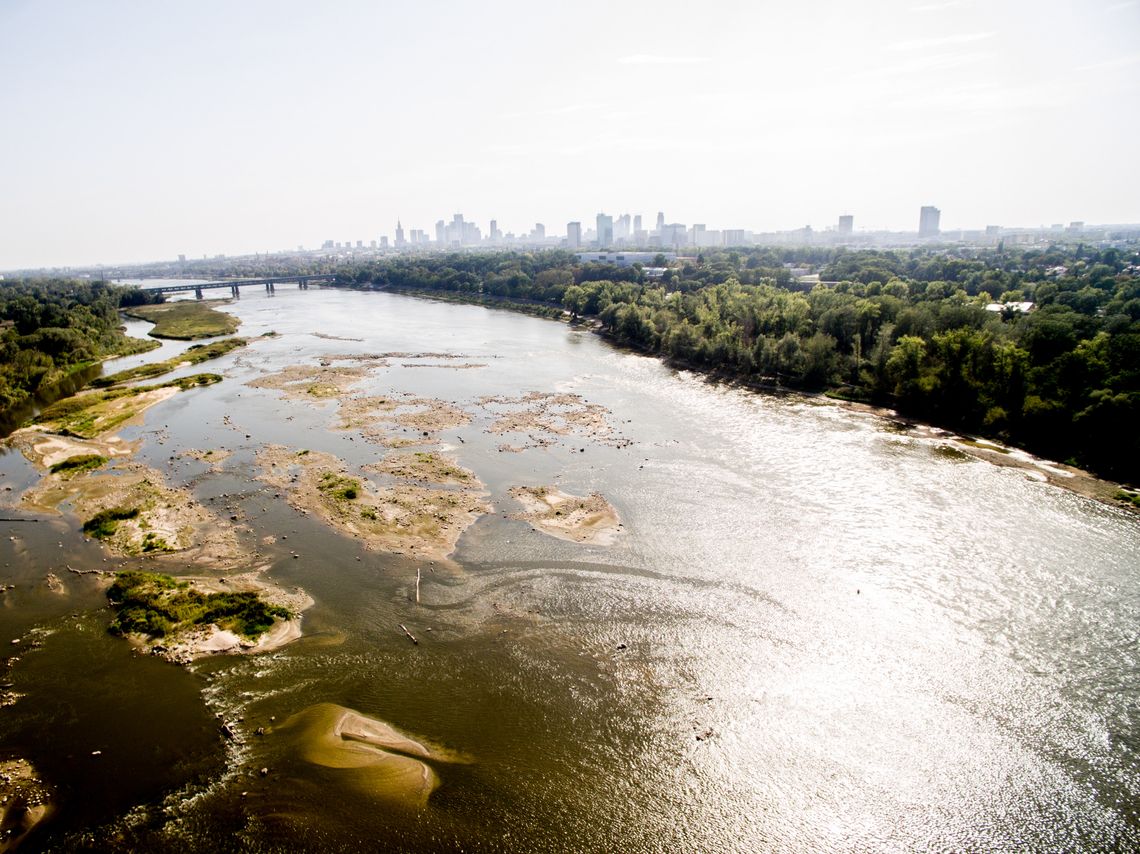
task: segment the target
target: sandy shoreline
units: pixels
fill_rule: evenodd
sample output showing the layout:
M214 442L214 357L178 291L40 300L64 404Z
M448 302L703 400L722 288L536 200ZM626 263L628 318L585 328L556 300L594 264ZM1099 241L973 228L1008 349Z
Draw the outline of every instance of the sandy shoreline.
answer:
M836 404L847 410L869 415L890 423L898 434L938 447L942 447L997 466L1024 471L1032 479L1047 483L1114 507L1135 510L1135 508L1117 499L1117 493L1125 488L1120 484L1098 477L1083 469L1038 457L1029 452L993 439L962 434L901 415L893 410L862 403L824 398L830 404Z

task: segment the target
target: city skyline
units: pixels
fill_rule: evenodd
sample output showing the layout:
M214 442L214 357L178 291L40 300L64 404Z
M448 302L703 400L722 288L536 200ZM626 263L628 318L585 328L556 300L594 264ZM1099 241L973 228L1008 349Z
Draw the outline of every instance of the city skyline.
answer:
M592 222L597 212L672 211L689 223L762 232L835 225L838 215L854 214L856 230L914 231L918 207L937 204L943 232L999 224L1032 227L1060 222L1123 223L1140 221L1140 168L1130 148L1140 121L1127 106L1140 95L1137 0L985 4L971 0L896 0L859 8L817 0L788 7L717 1L696 11L673 0L613 7L587 0L571 15L521 2L447 6L441 14L352 0L316 8L299 2L147 7L124 3L15 2L0 6L0 24L7 36L0 107L11 129L0 142L4 204L0 214L0 270L276 250L341 234L369 240L392 232L395 221L432 236L441 210L461 211L482 230L495 218L506 233Z
M399 217L390 232L376 231L367 237L327 238L290 247L261 248L235 252L176 253L179 262L213 258L288 255L295 253L421 251L491 248L521 249L560 248L572 251L659 249L673 251L792 244L841 245L866 248L894 248L910 245L956 243L991 246L1008 237L1038 243L1059 238L1104 241L1111 231L1124 232L1123 237L1133 241L1140 237L1140 223L1101 223L1073 221L1027 226L988 223L980 227L947 229L940 226L941 209L926 204L919 209L917 229L878 230L859 228L857 215L843 213L818 229L811 225L766 232L740 228L710 228L704 223L667 222L664 212L658 210L654 229L641 229L644 214L598 212L591 227L582 228L582 221L566 221L563 232L539 222L516 233L499 228L497 219L490 219L486 231L462 213L452 214L449 219L437 219L432 229L406 228ZM107 259L82 263L0 268L0 273L27 270L96 269L100 267L122 267L175 261L175 256L161 258Z

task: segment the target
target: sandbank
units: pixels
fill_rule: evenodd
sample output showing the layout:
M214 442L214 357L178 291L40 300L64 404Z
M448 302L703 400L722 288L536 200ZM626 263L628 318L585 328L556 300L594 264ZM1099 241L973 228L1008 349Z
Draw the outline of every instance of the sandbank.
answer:
M287 608L294 616L289 620L279 619L255 641L214 625L184 629L171 636L153 640L137 635L131 636L131 640L142 648L173 662L182 664L213 655L244 654L260 654L276 650L302 637L302 613L314 604L314 600L299 588L290 592L264 579L261 573L269 567L265 566L252 571L223 578L179 577L179 581L189 582L191 588L205 594L224 592L235 593L254 592L266 603Z
M359 538L367 549L409 554L423 558L443 559L453 551L461 534L482 515L490 510L477 481L470 488L446 489L402 482L379 488L349 473L343 461L330 454L314 451L297 451L278 445L269 445L257 454L257 460L261 470L260 479L284 491L291 506L305 512L312 512L333 528L347 535Z
M329 769L336 769L344 783L381 800L421 808L441 782L430 763L450 763L465 760L412 738L384 722L332 703L321 703L304 709L273 730L284 738L303 761Z
M223 569L249 565L252 555L240 544L233 525L224 521L200 504L187 489L169 487L159 471L138 463L121 461L111 473L95 474L69 479L49 474L22 496L22 503L41 512L58 513L64 502L83 523L102 512L115 510L138 511L133 517L116 520L113 532L101 538L110 552L122 556L148 556L160 562L167 560L182 564L193 563Z
M620 519L615 508L597 492L585 497L574 496L552 487L514 487L509 492L524 508L524 513L512 514L511 518L527 521L537 529L551 536L572 542L596 545L609 545L615 540L621 528Z

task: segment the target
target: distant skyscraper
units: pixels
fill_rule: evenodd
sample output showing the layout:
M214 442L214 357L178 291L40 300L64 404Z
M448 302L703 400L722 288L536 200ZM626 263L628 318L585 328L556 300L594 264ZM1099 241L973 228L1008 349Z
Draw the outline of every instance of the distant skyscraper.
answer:
M580 247L582 235L581 226L580 222L575 221L567 223L567 247L572 250Z
M494 242L499 242L502 238L502 232L498 229L497 220L492 219L490 222L489 239Z
M642 231L642 217L640 214L634 216L633 223L633 232L636 233Z
M406 243L401 221L399 219L395 233L395 246L398 248L402 248Z
M599 248L607 248L613 246L614 236L613 217L600 212L596 217L597 241Z
M840 215L838 222L838 233L846 235L852 234L853 230L853 215Z
M623 214L614 221L614 231L613 235L615 241L626 241L631 235L631 216L628 214Z
M656 222L656 229L658 236L660 236L665 226L665 216L663 212L658 212Z
M435 228L437 243L443 246L446 242L446 225L443 219L437 221Z
M533 239L540 241L545 239L545 227L543 223L536 223L534 227L533 234Z
M932 206L923 206L920 211L919 238L938 236L940 229L940 210Z

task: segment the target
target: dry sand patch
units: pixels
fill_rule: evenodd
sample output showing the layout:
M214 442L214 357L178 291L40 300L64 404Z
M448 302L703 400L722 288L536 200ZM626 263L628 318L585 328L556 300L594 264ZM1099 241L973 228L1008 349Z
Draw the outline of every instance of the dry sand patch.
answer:
M585 497L574 496L552 487L514 487L509 492L524 508L523 513L513 514L511 518L527 521L539 530L557 538L573 542L597 545L608 545L612 543L621 529L620 519L615 508L597 492Z

